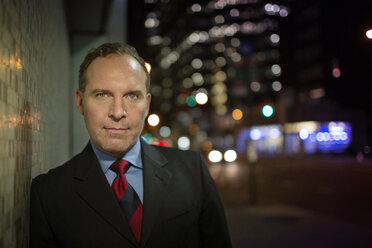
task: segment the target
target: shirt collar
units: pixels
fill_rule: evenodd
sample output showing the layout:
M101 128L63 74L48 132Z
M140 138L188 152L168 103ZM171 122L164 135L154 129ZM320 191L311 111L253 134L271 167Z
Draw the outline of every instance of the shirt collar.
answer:
M142 169L141 149L141 145L139 137L137 141L135 144L122 158L123 160L127 160L131 165L140 169ZM103 152L94 146L93 142L90 139L90 143L95 154L99 162L104 173L106 173L109 168L113 162L114 162L118 159Z

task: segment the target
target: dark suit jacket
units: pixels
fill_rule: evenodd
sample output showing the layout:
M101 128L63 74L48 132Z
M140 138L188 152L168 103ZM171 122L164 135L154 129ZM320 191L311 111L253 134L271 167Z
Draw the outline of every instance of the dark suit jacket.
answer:
M195 248L199 247L218 248L229 248L231 244L223 209L217 191L208 171L199 154L191 151L186 152L171 148L158 147L142 143L142 151L144 186L143 218L141 242L137 243L99 164L90 144L79 154L63 165L51 170L46 174L40 175L33 180L31 191L30 248L55 247L81 248L88 247L122 247L173 248L180 247Z

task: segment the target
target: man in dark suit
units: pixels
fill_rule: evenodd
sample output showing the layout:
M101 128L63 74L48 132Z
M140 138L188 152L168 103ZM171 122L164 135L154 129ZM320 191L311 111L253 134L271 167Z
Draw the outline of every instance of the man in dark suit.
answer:
M140 138L145 119L149 111L151 97L149 91L150 77L143 60L132 47L121 43L107 43L90 51L80 67L79 87L75 95L77 107L83 116L91 140L83 151L64 164L34 179L31 188L30 248L53 247L84 248L82 247L123 247L173 248L180 247L229 248L231 244L222 205L213 181L199 153L149 145Z

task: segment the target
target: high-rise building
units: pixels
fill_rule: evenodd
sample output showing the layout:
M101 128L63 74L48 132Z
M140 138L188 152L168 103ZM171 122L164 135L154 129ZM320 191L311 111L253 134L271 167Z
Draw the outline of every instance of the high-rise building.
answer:
M283 87L281 80L282 71L280 50L281 36L279 28L281 20L287 18L290 14L290 9L287 5L288 1L236 0L201 1L185 1L147 0L143 2L137 1L129 1L129 7L130 11L129 42L139 48L152 67L152 94L154 94L152 111L158 112L165 123L181 134L193 136L193 131L198 130L205 133L204 138L195 137L196 140L203 141L208 137L213 138L216 131L219 137L226 132L227 140L231 140L231 135L237 126L278 121L277 113L270 119L265 118L259 110L269 102L272 106ZM198 102L198 94L207 98L207 104ZM223 146L224 142L217 142L213 144ZM196 125L195 129L190 128L191 123Z

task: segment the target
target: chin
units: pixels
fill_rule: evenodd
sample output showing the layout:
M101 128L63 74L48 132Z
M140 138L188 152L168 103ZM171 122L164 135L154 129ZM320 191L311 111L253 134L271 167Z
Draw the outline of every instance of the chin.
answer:
M112 142L112 143L104 145L103 147L103 151L109 154L112 154L116 156L114 157L122 156L129 150L133 147L134 143L133 144L125 142L126 143L120 142Z
M120 150L116 149L111 149L107 148L109 149L103 149L103 152L111 156L118 158L122 157L129 149L123 150L125 149Z

